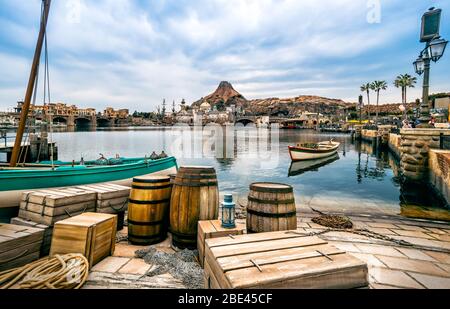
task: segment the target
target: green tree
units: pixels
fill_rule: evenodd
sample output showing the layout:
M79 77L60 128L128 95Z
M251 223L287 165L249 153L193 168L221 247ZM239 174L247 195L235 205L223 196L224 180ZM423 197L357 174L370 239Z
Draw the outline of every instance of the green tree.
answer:
M403 74L398 76L394 82L395 87L400 88L401 88L402 92L402 103L405 104L407 103L407 89L409 88L413 88L417 82L417 78L413 77L408 74Z
M362 93L363 92L366 92L368 101L368 118L370 121L370 96L371 84L369 83L365 83L367 84L363 84L360 88Z
M388 87L386 81L373 81L375 82L371 83L371 90L375 91L377 94L377 98L376 113L376 117L375 124L378 125L378 119L379 107L379 103L380 91L382 90L386 90Z

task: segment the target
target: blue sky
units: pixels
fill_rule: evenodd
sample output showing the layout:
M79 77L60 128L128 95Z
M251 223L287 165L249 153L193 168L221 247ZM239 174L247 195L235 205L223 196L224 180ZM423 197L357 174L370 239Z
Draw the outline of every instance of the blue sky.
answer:
M320 0L57 0L53 0L48 29L52 94L52 101L64 102L103 110L106 106L146 111L154 110L164 97L170 102L184 98L190 103L212 92L221 80L229 80L246 98L289 97L306 94L356 101L361 84L378 79L389 81L389 89L380 97L383 102L401 102L401 91L392 85L395 76L405 73L414 74L412 64L422 48L419 38L420 17L431 5L444 9L440 35L450 40L450 1L412 0ZM0 0L0 110L6 110L23 98L39 26L40 0L13 1ZM450 48L439 63L432 65L431 92L449 91ZM407 94L410 101L421 96L420 85ZM376 8L379 3L381 9L378 22ZM38 103L43 101L38 95Z

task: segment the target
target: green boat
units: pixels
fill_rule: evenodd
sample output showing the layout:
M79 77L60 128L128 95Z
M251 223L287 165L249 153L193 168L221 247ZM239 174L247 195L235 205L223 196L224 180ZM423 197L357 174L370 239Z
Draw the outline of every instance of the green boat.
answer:
M31 165L34 167L12 169L10 168L0 168L0 211L6 211L7 207L11 211L18 207L21 194L25 192L38 189L51 188L110 182L118 184L130 186L133 177L152 174L167 175L177 172L177 161L173 156L161 159L153 160L145 158L122 158L106 159L81 163L79 162L54 162L54 168L50 167L46 161L39 164Z

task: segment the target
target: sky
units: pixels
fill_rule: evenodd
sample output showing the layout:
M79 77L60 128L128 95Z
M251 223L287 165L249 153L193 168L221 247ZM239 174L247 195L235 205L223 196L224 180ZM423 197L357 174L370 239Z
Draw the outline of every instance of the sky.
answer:
M441 36L450 40L450 0L320 0L62 0L53 0L48 26L48 42L50 66L51 100L102 110L109 107L152 112L163 100L180 102L183 97L189 104L213 92L222 79L231 82L236 90L249 99L306 95L315 95L355 102L360 94L360 85L376 80L387 80L389 88L381 94L380 103L401 102L401 91L393 86L394 77L401 74L415 75L412 64L424 46L419 41L420 17L431 5L443 9ZM41 0L16 1L0 0L0 110L5 111L15 106L16 102L23 99L38 33ZM450 50L438 63L432 63L431 93L449 91ZM422 77L419 77L417 87L408 91L408 101L421 97ZM37 104L42 104L43 83L40 83Z

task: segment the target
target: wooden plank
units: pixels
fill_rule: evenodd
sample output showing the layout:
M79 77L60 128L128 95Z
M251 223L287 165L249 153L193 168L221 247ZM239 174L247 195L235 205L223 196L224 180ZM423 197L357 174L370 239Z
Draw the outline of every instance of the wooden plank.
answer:
M39 259L40 255L40 251L37 251L20 258L14 260L10 262L2 264L0 264L0 271L8 270L14 268L23 266Z
M263 242L268 240L272 240L292 238L297 238L303 236L294 233L305 233L301 231L276 231L278 232L262 233L251 234L239 235L233 239L219 238L215 239L211 239L207 241L209 246L212 247L226 246L232 244L239 244L258 242Z
M0 265L20 258L27 255L37 252L39 252L42 244L42 240L41 240L34 242L22 245L22 246L15 247L15 248L2 253L0 253Z
M117 208L121 208L125 205L126 208L129 200L128 196L124 196L126 197L121 197L117 198L102 200L97 200L97 209L100 208L110 208L112 207Z
M248 268L231 271L226 273L227 278L232 284L233 288L240 288L263 287L266 285L273 285L277 282L280 286L287 287L283 282L295 281L299 284L317 285L311 282L305 283L301 282L311 280L311 277L318 276L326 277L327 287L335 287L337 288L347 280L343 274L352 273L359 270L364 273L367 269L367 265L363 262L347 254L341 254L333 256L333 262L324 257L318 257L300 261L289 261L280 263L261 266L262 273L255 267ZM355 288L367 285L367 277L352 283L344 283ZM365 285L360 282L365 280Z
M260 252L273 251L298 247L299 248L316 245L322 244L326 244L327 242L317 237L297 237L295 238L291 238L274 240L270 240L262 242L245 243L241 243L225 246L215 247L209 248L213 253L216 258L239 255L243 254Z
M215 276L214 272L211 269L211 268L207 262L205 262L204 269L204 285L205 289L221 289L221 287L219 282Z
M35 228L21 226L6 224L0 224L0 254L37 242L42 242L44 230Z
M24 193L22 196L22 201L27 201L31 203L38 204L45 204L46 206L53 207L75 204L87 201L95 200L97 196L95 192L78 189L64 188L60 189L42 190L29 193Z
M120 198L129 197L131 191L129 187L119 186L114 186L106 184L96 184L98 185L93 185L79 186L76 188L80 188L85 190L88 191L96 192L97 194L97 200L101 201Z
M226 272L227 271L256 266L250 261L254 261L259 265L264 266L262 265L274 264L289 261L300 260L323 256L323 254L330 256L332 258L337 254L344 254L345 252L327 244L320 245L309 247L293 248L277 251L275 255L273 251L263 252L232 256L233 257L218 258L217 260L222 269Z
M24 219L33 221L52 227L55 223L70 217L66 214L52 217L31 212L22 210L19 210L19 217L20 217ZM77 212L72 212L71 214L72 216L76 216L82 213L84 211L79 211ZM95 208L88 208L85 212L90 212L95 211Z
M55 207L51 207L40 204L22 202L19 209L26 211L41 215L42 213L46 216L52 217L57 216L66 215L68 216L75 212L75 213L89 209L95 208L95 200L87 201L75 204L66 205Z

